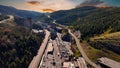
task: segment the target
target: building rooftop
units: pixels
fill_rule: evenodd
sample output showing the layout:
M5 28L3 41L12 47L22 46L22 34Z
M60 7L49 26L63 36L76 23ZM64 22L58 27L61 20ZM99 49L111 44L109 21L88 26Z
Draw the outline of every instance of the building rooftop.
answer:
M63 68L74 68L74 64L71 62L64 62L63 64Z
M120 68L120 63L118 62L105 57L101 57L103 58L99 58L99 63L100 63L112 68Z

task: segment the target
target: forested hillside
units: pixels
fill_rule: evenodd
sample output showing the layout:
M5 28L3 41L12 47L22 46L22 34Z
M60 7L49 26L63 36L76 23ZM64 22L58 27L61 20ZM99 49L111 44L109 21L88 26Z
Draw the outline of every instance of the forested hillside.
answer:
M73 23L73 26L77 26L75 28L80 30L82 34L82 38L85 38L93 36L104 33L108 33L120 31L120 8L109 8L107 9L97 9L96 12L93 13L83 18L81 18L81 20L77 22L76 21L74 25Z
M48 16L44 15L40 17L40 21L48 23L52 22L54 18L56 21L57 19L57 22L65 25L68 24L75 22L77 19L77 18L84 17L93 12L96 8L97 7L93 7L85 6L87 7L83 7L70 10L63 10L51 13L50 15L52 18L52 19L47 17Z
M0 24L0 67L3 68L28 68L29 63L30 63L33 58L37 53L37 51L39 48L43 39L43 37L37 34L33 34L35 33L31 34L31 32L29 30L24 27L16 25L12 23L11 23L12 25L6 23L4 24Z
M0 5L0 13L6 15L12 15L18 17L26 18L30 17L34 19L38 18L36 17L39 16L43 13L32 11L23 10L17 9L15 8L10 6L6 6Z
M120 39L117 33L114 32L119 32L120 30L120 7L110 7L104 8L90 7L86 6L88 7L82 7L70 10L64 11L58 11L50 14L51 18L47 18L47 16L43 16L40 20L44 22L50 23L53 22L54 19L57 20L56 22L64 25L67 26L73 30L80 30L81 34L81 40L84 41L88 41L86 42L90 45L87 46L86 44L84 45L83 46L87 54L90 58L92 60L97 60L97 58L102 57L107 57L117 61L120 61L119 57L120 51L120 41L119 41ZM95 40L93 41L89 38L93 38L97 36L98 36L100 35L100 38L101 36L101 34L102 36L103 34L103 38L101 38L93 39ZM116 34L111 37L113 38L109 37L108 38L104 37L104 35L106 35L107 34L108 36L112 34L110 33L114 33ZM91 48L86 48L89 47ZM93 54L90 53L92 52ZM108 55L109 53L109 57ZM93 56L94 55L96 56Z
M111 33L109 32L115 32L120 31L120 8L118 7L101 8L91 7L80 7L82 8L71 9L73 10L61 11L55 12L50 14L53 19L50 19L49 19L45 16L41 18L41 21L48 22L52 22L52 20L55 19L57 20L57 23L63 24L68 26L72 26L74 30L75 29L80 30L82 34L82 39L88 39L90 37L101 34L105 32Z
M114 32L116 33L105 34L91 38L90 40L90 44L94 47L96 48L104 51L109 50L113 51L119 54L120 54L120 32Z

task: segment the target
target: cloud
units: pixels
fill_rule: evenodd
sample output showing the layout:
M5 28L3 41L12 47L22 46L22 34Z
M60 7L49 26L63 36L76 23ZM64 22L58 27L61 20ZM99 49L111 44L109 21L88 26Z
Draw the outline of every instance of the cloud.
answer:
M52 12L60 10L66 10L70 9L75 8L76 4L74 1L68 0L26 0L27 5L30 5L34 7L32 8L36 8L40 9L41 12L48 12L46 11L51 12ZM48 10L48 8L49 8L49 9Z
M104 1L98 0L85 0L84 2L79 5L80 7L83 6L96 6L104 3ZM78 6L77 6L77 7L78 7Z
M31 6L34 10L35 7L37 11L44 12L52 12L60 10L68 10L76 7L77 5L77 7L88 6L98 6L96 7L102 6L106 6L106 5L103 0L26 0L27 5Z
M40 9L41 11L46 12L53 12L57 10L49 9Z
M30 5L36 6L40 4L40 2L36 1L28 1L26 2L29 6Z
M109 4L103 3L98 5L95 7L102 8L108 8L112 6L107 5Z

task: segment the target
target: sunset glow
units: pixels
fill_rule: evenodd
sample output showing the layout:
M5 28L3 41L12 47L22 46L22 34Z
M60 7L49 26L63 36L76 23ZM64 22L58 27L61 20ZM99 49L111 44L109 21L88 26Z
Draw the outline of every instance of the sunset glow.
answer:
M95 5L96 7L96 5L100 6L104 5L103 6L107 5L106 6L110 5L114 6L114 5L118 6L119 5L119 1L116 1L111 4L112 0L107 1L105 0L96 0L98 1L94 0L2 0L1 2L0 0L0 5L3 5L10 6L14 7L18 9L27 10L41 12L52 12L60 10L68 10L74 8L76 8L74 7L81 5L79 6L90 5Z

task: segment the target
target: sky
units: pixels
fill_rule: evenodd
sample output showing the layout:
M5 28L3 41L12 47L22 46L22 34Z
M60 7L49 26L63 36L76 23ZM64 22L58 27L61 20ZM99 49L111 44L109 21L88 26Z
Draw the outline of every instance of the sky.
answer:
M101 5L105 4L103 5L116 6L120 6L120 0L0 0L0 5L3 5L15 7L15 8L24 10L28 10L40 12L52 12L60 10L68 10L74 8L79 5L82 4L87 4L85 3L90 4L92 3L93 6L93 4L95 5L99 5L103 4Z

